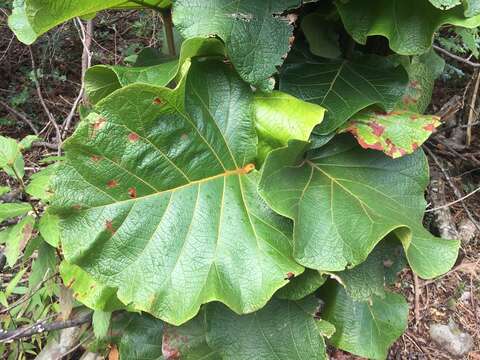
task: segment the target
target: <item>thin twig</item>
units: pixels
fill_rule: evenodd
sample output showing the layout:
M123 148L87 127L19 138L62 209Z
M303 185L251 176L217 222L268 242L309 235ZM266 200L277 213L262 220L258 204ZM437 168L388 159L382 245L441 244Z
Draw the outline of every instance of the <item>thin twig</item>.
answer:
M461 202L466 199L473 195L479 191L480 191L480 187L478 188L466 195L456 200L441 206L439 206L435 208L426 210L425 212L433 212L442 209L447 208L457 203Z
M457 55L453 54L446 50L436 45L433 45L433 48L439 52L455 60L463 63L472 67L476 68L480 68L480 63L473 62L467 59L461 57Z
M72 353L88 341L92 339L94 335L90 334L87 336L76 345L74 346L66 352L62 354L54 360L60 360Z
M37 72L33 53L31 47L28 47L29 51L31 60L33 78L39 99L44 110L51 124L55 129L58 146L58 155L61 155L62 136L61 135L60 129L56 121L45 102L42 93L39 81L37 76Z
M0 99L0 104L4 107L10 112L19 118L27 124L32 130L35 134L35 135L39 135L38 129L36 127L33 123L28 117L17 110L13 108L7 103L4 101Z
M68 115L65 119L62 126L62 137L63 139L70 128L72 120L76 112L76 110L81 100L84 99L85 91L85 83L84 79L86 71L91 65L91 61L92 55L90 50L92 41L93 27L93 20L88 20L86 29L81 20L82 19L77 18L76 21L80 29L80 39L82 43L83 47L82 62L82 81L80 90L74 102Z
M425 150L434 161L438 167L439 167L450 186L454 192L457 198L459 199L463 196L460 191L455 185L453 181L447 171L442 165L440 161L437 157L427 146L422 146ZM479 231L480 231L480 226L464 202L465 201L460 201L461 204L467 215L472 222Z
M26 294L21 298L12 304L8 307L4 309L0 310L0 314L2 314L8 312L14 308L29 300L36 293L42 288L44 284L58 275L58 273L56 273L51 276L47 278L45 277L48 273L48 271L45 275L43 280L28 294Z
M474 123L475 117L475 107L477 99L480 82L480 73L478 69L476 69L474 74L475 80L474 90L473 91L470 104L470 109L468 117L467 127L466 138L466 145L469 146L471 145L472 135L472 124Z
M414 309L415 321L415 325L418 326L420 319L420 290L419 281L420 281L417 275L412 271L414 283Z
M163 22L167 44L170 56L174 57L176 56L176 52L174 39L173 30L172 16L170 11L166 10L161 12L161 17Z
M75 327L91 322L92 314L91 312L81 316L76 319L48 323L44 320L38 322L33 325L28 326L19 328L11 331L1 332L0 335L0 343L4 343L23 338L30 337L43 332L47 331L54 331L68 328Z

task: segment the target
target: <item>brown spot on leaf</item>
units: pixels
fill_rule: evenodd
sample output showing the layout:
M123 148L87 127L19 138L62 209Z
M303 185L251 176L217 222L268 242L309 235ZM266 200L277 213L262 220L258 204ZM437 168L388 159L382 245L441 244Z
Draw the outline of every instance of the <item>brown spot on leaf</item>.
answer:
M72 288L71 287L76 280L77 279L73 278L65 285L67 289L68 288Z
M295 278L295 274L293 272L289 272L285 275L287 276L283 279L286 280L290 281L293 280Z
M133 143L138 141L139 139L139 135L133 132L128 135L128 140Z
M414 121L420 118L419 117L418 115L411 115L410 118L413 122Z
M115 234L116 230L114 228L113 224L111 220L107 220L105 224L106 229L113 235Z
M128 193L130 197L131 198L133 199L137 197L137 193L136 188L132 187L128 189Z
M412 143L412 147L413 151L417 150L419 148L419 144L417 142L413 142L415 143Z
M379 150L382 151L383 149L383 147L381 143L379 142L372 144L367 143L362 137L358 136L356 136L358 142L362 148L367 149Z
M255 165L251 163L250 163L246 165L241 169L240 173L244 174L248 174L249 173L255 169Z
M158 98L154 98L153 103L153 104L158 105L162 105L163 103L162 99L161 99L157 97Z
M93 290L96 286L97 285L93 284L88 288L91 290Z
M116 187L120 184L114 179L107 181L107 187L111 189Z
M100 161L101 161L102 157L97 155L92 155L91 158L92 161L96 163Z
M103 117L99 117L92 125L93 129L92 133L92 137L95 137L98 132L104 127L106 123L106 119Z
M181 140L185 140L184 141L188 139L188 135L185 133L184 132L181 136Z
M374 135L378 137L382 136L385 130L385 127L374 121L369 124L372 130Z
M411 88L415 89L419 88L419 82L417 80L413 80L409 82L411 83L409 84Z
M423 127L424 130L430 132L434 132L435 130L435 124L431 124L433 123L429 124L428 124Z
M75 205L74 205L71 207L75 210L81 210L82 208L82 206L77 204Z

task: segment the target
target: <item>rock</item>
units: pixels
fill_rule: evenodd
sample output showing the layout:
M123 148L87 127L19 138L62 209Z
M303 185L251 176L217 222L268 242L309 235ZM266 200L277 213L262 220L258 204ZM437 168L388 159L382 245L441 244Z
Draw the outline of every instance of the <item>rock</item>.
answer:
M474 223L469 219L465 219L460 222L460 224L458 228L459 237L463 244L464 243L468 243L474 239L477 235L477 229Z
M472 337L468 334L462 331L458 328L456 324L450 321L449 325L437 324L432 324L430 327L430 337L441 347L452 355L460 357L468 353L472 349L473 345L473 341Z

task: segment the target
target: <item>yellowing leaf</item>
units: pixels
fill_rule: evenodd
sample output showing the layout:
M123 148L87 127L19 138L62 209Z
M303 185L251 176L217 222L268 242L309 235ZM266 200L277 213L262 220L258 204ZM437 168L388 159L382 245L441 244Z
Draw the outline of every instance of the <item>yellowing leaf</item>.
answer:
M365 111L357 114L339 130L340 133L349 132L354 135L360 145L366 149L372 149L382 151L389 156L393 158L398 158L412 153L421 146L441 123L439 117L431 115L422 115L407 111L395 111L388 113L384 113L372 111Z

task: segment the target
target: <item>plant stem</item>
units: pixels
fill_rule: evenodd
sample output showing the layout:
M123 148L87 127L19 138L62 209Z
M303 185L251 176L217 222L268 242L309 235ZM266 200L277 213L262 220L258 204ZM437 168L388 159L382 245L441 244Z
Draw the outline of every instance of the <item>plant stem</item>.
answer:
M24 182L21 176L19 175L14 166L11 167L18 182L19 182L22 193L25 193L26 195L27 201L30 205L32 208L32 209L37 217L37 218L40 216L36 208L30 198L28 194L26 194L26 187Z

